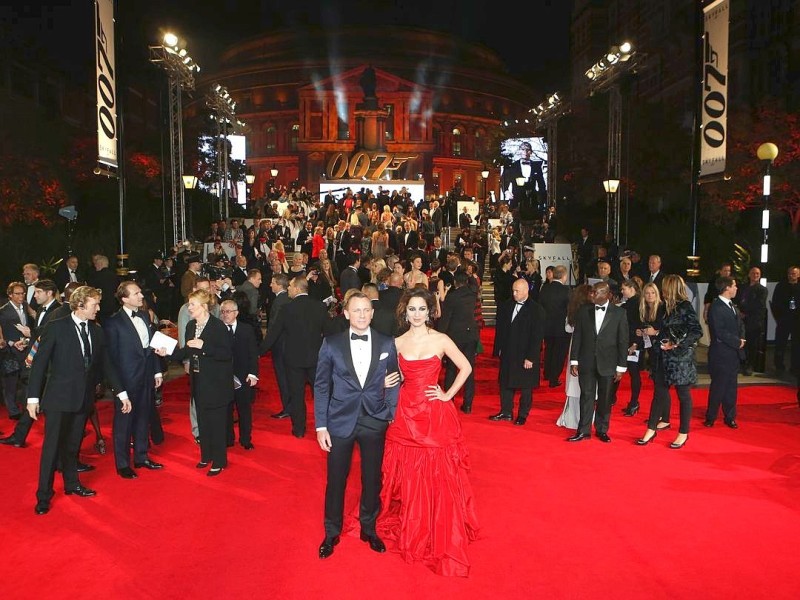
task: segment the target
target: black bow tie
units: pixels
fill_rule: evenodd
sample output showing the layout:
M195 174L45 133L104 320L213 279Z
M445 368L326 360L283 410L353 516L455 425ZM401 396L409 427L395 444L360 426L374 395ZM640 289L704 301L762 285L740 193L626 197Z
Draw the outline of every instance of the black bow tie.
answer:
M528 165L530 165L532 161L528 160L520 160L521 164Z
M596 311L597 310L604 311L606 310L606 306L595 306Z
M141 311L132 311L131 314L131 318L135 318L138 317L142 319L143 319L143 315Z
M366 342L368 341L368 335L364 334L365 335L359 335L351 332L350 340L360 340Z

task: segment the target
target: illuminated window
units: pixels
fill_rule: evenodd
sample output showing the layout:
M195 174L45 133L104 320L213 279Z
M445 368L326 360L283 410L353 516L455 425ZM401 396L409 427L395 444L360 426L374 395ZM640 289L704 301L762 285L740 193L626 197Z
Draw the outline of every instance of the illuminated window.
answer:
M277 149L277 131L275 126L271 125L266 128L265 135L266 139L265 148L267 154L272 154L276 153Z
M394 112L392 104L388 104L383 107L387 111L388 115L386 119L385 132L385 140L395 140L395 133Z
M452 156L462 156L461 135L462 131L458 128L454 128L452 131Z
M289 147L290 151L296 151L300 132L300 128L299 124L293 124L290 131L289 142Z

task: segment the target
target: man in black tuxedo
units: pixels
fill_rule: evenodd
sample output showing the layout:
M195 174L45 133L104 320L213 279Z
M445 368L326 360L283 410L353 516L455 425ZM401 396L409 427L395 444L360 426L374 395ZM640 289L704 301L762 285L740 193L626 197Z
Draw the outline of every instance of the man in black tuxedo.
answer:
M55 283L62 292L68 283L73 282L79 282L84 281L82 273L77 272L79 264L78 257L74 255L70 255L63 261L57 267L53 277Z
M38 281L40 276L40 267L34 263L27 263L22 267L23 283L27 286L25 302L27 304L29 316L35 316L37 312L38 306L34 295L35 289L35 285Z
M355 292L349 296L344 312L349 322L348 329L325 339L319 351L319 358L314 387L314 411L317 440L322 450L328 452L324 526L326 535L319 549L319 557L323 559L332 555L335 545L339 542L343 519L345 489L355 443L359 445L361 458L362 488L359 517L361 528L360 536L375 552L385 552L385 545L375 532L375 524L380 509L381 471L386 430L395 413L399 389L398 359L393 338L381 334L370 327L373 310L371 302L363 293ZM394 376L394 381L387 381L387 376Z
M542 169L542 161L531 159L532 147L529 142L522 142L520 146L521 158L513 162L508 168L503 171L503 183L504 199L509 201L509 208L513 209L526 207L531 208L536 207L546 199L546 186ZM521 178L525 180L521 187L516 181Z
M579 425L576 434L567 440L573 442L589 439L593 412L596 435L603 442L611 442L608 434L613 384L619 382L627 368L628 324L625 310L611 303L609 285L604 282L594 284L591 297L593 304L581 308L576 318L575 330L573 334L570 362L571 374L579 378L581 392Z
M525 424L532 405L532 389L539 386L541 345L544 331L545 313L541 306L529 296L529 285L525 279L517 279L512 286L512 299L503 303L498 309L493 356L500 358L499 380L501 409L499 413L488 417L493 421L513 421L513 401L516 388L520 390L520 401L518 415L513 424L521 426Z
M4 399L10 420L19 420L21 412L16 400L18 389L24 389L21 377L24 369L24 361L27 353L30 336L30 319L25 300L27 289L24 283L17 281L9 284L5 292L10 300L0 308L0 329L7 346L3 359L9 367L17 366L14 370L5 367L2 373Z
M403 227L403 233L400 242L400 250L399 254L404 258L408 260L413 253L417 252L419 244L419 236L416 230L412 229L410 222L406 221Z
M712 428L721 405L725 424L734 429L739 428L736 420L737 380L740 362L744 358L745 336L744 326L740 316L732 301L737 293L737 284L734 278L724 276L717 279L715 285L719 295L712 302L708 312L708 320L710 339L708 358L708 366L711 379L707 408L704 425Z
M228 410L227 440L228 446L233 446L235 438L233 418L234 405L238 414L239 432L239 442L246 451L254 449L252 442L252 406L255 394L254 388L258 382L258 351L255 333L252 326L244 322L238 320L239 309L237 303L232 300L227 300L222 303L220 311L221 318L233 339L233 366L234 376L240 381L240 387L235 387L233 400Z
M131 404L118 376L115 366L109 358L103 331L93 320L99 309L100 294L93 287L81 286L70 297L71 314L67 317L50 321L41 336L38 351L33 360L30 372L27 408L31 417L36 420L41 409L47 415L41 458L35 513L40 515L48 513L53 493L53 483L57 458L61 459L65 493L82 497L95 496L96 492L81 485L77 471L78 454L88 413L93 402L95 387L100 378L100 369L115 391L123 412L130 412ZM47 384L44 395L40 396L46 380Z
M340 220L338 224L338 230L335 235L334 242L334 260L338 273L344 272L348 265L348 258L351 253L352 237L348 230L349 226L344 220Z
M163 257L159 251L153 257L153 261L151 265L145 269L143 279L145 296L157 314L165 318L171 314L172 296L174 289L168 275L162 268L164 263Z
M115 406L113 425L113 446L117 473L124 479L134 479L138 476L131 466L131 443L133 443L133 467L159 470L164 466L150 459L148 453L150 420L155 407L155 390L161 386L163 379L158 356L165 356L165 352L160 350L156 353L150 346L155 329L147 311L142 310L144 296L140 288L134 281L121 282L115 295L122 307L105 321L103 328L110 358L118 370L119 379L130 397L130 411L123 411L120 406Z
M313 224L311 220L307 220L303 228L298 234L296 240L296 244L300 246L301 251L310 255L312 254L313 244Z
M323 333L328 320L328 314L324 304L308 295L308 282L304 276L296 276L289 284L288 291L293 300L279 311L275 323L270 325L265 338L260 347L260 354L267 353L282 337L284 344L284 354L289 390L289 411L292 422L292 432L295 437L304 438L306 426L305 383L314 384L319 349L322 343Z
M453 288L446 296L441 308L442 313L436 329L449 336L471 364L472 370L463 388L463 402L461 406L461 411L467 414L471 413L475 390L474 368L475 360L480 333L475 317L475 309L477 301L477 295L475 289L469 285L470 276L464 271L457 271L454 276L454 283ZM452 361L448 359L446 364L445 381L445 389L450 389L459 371Z
M279 339L272 347L273 366L275 374L282 406L280 411L271 415L272 418L281 419L289 417L290 400L284 353L284 339ZM269 306L268 332L271 326L277 322L277 316L282 309L292 301L288 293L289 278L286 274L278 273L273 276L270 287L274 297Z
M544 377L549 381L549 387L553 388L561 385L559 378L562 372L568 350L570 336L565 330L565 324L569 302L570 290L567 284L567 267L558 264L553 271L553 278L550 284L542 286L539 297L539 301L545 311L547 320L544 329L545 351Z
M748 272L748 283L738 290L737 302L743 318L746 340L745 351L746 359L743 365L743 374L750 375L755 371L763 372L765 365L763 356L766 350L764 346L765 334L765 328L767 324L767 299L768 295L767 288L760 283L761 271L759 267L753 265Z
M428 257L430 264L436 259L443 267L446 263L447 257L447 249L443 247L441 237L437 235L433 241L433 245L428 252Z
M232 285L236 288L246 281L248 277L247 258L243 255L239 255L235 257L236 266L232 269L231 280Z
M340 286L341 294L344 295L349 289L361 289L361 279L359 275L360 257L358 254L352 253L347 257L347 265L345 269L341 271L340 278Z
M662 269L662 261L660 255L651 255L648 260L648 268L649 270L648 275L644 283L654 283L660 292L662 284L665 274Z
M32 323L29 327L29 337L34 347L45 326L55 315L61 305L56 298L60 294L53 280L37 280L34 291L34 298L38 305L38 309ZM12 434L0 440L0 444L13 446L19 448L24 448L27 437L34 421L25 410L21 415Z

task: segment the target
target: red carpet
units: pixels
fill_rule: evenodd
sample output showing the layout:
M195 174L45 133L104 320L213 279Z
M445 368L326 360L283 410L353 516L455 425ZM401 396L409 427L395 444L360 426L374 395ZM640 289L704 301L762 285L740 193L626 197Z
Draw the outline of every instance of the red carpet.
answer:
M753 387L740 389L740 429L732 432L719 421L712 430L701 427L707 390L695 390L693 429L686 447L677 451L666 448L677 431L663 432L652 446L637 447L631 442L644 432L643 415L625 419L616 406L609 430L614 442L565 443L568 432L554 425L562 407L564 390L536 390L532 415L524 428L485 419L498 409L494 366L485 354L478 366L479 386L473 414L462 419L473 462L473 480L483 537L469 548L473 574L467 579L441 578L420 565L407 565L395 554L377 555L355 537L344 537L332 558L321 562L315 555L323 534L324 455L311 437L298 441L290 435L289 423L268 418L278 407L271 367L266 360L256 409L255 452L246 452L237 445L229 455L230 468L215 479L194 468L199 455L189 432L185 377L169 384L162 413L168 440L151 454L167 467L161 472L140 471L136 481L121 480L115 473L112 455L97 456L87 436L83 458L99 468L82 476L83 483L99 491L96 498L65 497L58 477L51 513L34 516L36 478L41 442L41 424L35 425L26 450L0 446L4 509L2 541L6 550L0 571L0 595L3 599L99 597L116 598L591 598L800 598L798 539L800 535L800 416L793 388ZM105 435L110 435L111 405L102 402L101 417ZM356 464L349 491L349 505L356 503L358 483ZM647 409L652 389L647 383L642 393ZM5 420L0 427L8 434L12 426Z

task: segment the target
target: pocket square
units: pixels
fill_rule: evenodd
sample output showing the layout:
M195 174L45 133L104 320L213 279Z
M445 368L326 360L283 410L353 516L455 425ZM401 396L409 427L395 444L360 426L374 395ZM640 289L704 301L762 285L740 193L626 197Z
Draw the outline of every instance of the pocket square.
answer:
M382 353L381 353L379 357L379 360L383 360L387 358L390 355L386 352Z

